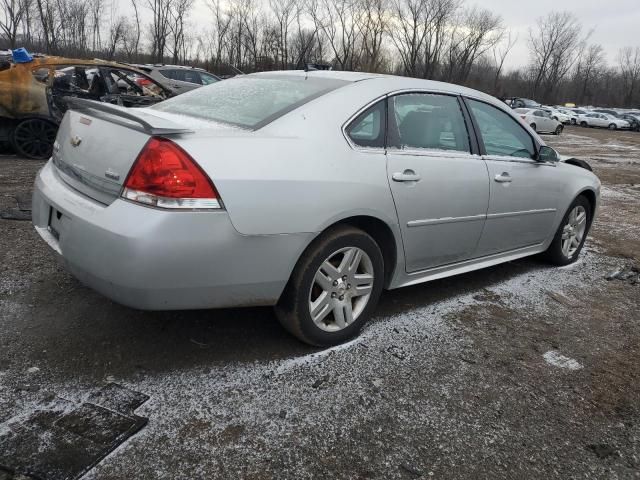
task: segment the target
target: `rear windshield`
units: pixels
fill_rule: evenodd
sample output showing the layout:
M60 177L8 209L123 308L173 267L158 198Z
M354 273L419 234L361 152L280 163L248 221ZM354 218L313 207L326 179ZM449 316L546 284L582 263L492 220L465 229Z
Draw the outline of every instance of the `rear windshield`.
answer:
M237 77L212 84L175 97L151 107L166 112L192 116L208 120L212 120L251 129L258 129L283 115L308 102L348 83L342 80L300 76L251 75Z

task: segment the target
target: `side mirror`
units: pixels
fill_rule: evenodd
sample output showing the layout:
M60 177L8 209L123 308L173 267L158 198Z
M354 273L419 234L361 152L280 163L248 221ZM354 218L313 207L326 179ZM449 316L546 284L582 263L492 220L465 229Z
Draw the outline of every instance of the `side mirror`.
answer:
M559 158L557 152L553 148L546 146L541 146L539 150L537 155L536 160L540 162L558 162Z

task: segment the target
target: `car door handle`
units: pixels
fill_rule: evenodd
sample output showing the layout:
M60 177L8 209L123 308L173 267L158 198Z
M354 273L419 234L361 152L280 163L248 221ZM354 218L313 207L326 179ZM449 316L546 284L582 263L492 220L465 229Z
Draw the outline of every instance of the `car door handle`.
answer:
M495 181L501 183L508 183L512 182L512 179L507 171L497 175L494 178Z
M416 182L420 180L421 176L412 170L406 170L402 173L398 172L393 173L392 176L393 181L400 182Z

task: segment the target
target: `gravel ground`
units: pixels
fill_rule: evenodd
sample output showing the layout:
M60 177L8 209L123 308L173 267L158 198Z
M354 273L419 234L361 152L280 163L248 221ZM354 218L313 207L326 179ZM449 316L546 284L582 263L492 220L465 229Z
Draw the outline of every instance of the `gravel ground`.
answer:
M587 159L604 182L603 205L580 262L564 268L551 268L533 257L477 272L383 294L376 317L355 342L321 352L296 342L279 327L270 309L151 313L121 307L84 287L62 269L28 223L0 219L0 445L13 426L45 406L55 395L77 405L110 381L150 396L135 414L149 419L148 425L111 453L84 477L92 479L152 478L263 479L347 478L362 479L463 478L640 478L640 284L605 277L628 265L640 266L640 134L567 127L563 136L546 139L561 152ZM14 195L29 189L41 162L0 156L0 210L15 206Z

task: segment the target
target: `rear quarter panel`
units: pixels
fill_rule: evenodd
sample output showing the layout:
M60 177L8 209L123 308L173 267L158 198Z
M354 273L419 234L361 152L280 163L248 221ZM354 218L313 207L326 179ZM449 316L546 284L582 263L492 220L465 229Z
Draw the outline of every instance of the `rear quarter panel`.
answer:
M388 184L384 151L364 151L352 149L342 134L342 125L358 110L383 93L375 88L359 88L357 83L342 88L311 102L258 131L245 134L240 137L193 135L180 141L212 178L235 228L242 234L255 235L318 232L340 219L357 215L369 215L380 219L390 225L398 224Z

